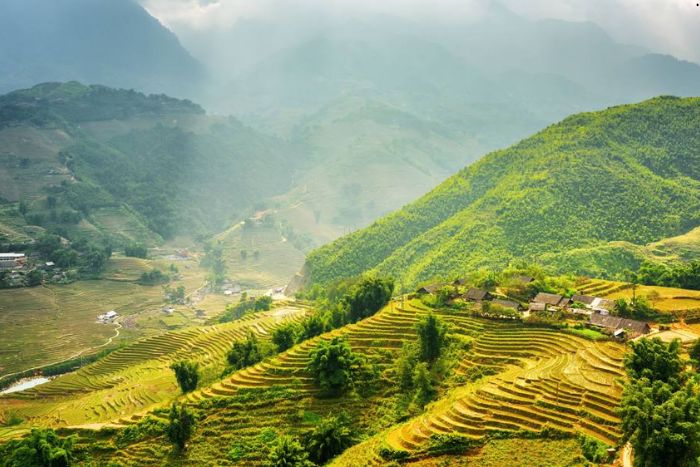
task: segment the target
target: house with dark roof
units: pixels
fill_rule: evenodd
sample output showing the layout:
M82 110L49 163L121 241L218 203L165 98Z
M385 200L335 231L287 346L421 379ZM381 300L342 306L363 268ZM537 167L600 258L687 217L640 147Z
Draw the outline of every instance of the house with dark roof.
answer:
M539 292L532 301L534 303L542 303L546 305L555 306L559 306L560 302L562 302L563 298L561 295L541 292Z
M537 312L542 311L546 311L546 306L548 306L544 303L532 302L529 305L529 311Z
M420 287L417 291L418 294L433 294L444 286L441 284L430 284L432 285L428 285Z
M634 337L646 334L652 331L648 323L641 321L605 315L599 313L595 313L590 316L590 325L603 329L614 335L619 335L623 330L629 337Z
M489 292L481 289L475 288L470 288L464 296L465 299L471 301L478 301L489 300L493 297Z
M585 295L574 294L571 298L572 301L581 303L585 305L590 306L594 301L597 297Z
M519 303L518 303L514 301L502 299L494 299L492 302L493 304L501 306L501 307L513 309L514 311L518 311L520 307Z

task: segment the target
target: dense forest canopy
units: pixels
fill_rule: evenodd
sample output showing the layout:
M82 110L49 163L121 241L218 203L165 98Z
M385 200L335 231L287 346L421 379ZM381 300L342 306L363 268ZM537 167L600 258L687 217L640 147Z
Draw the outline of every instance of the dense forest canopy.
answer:
M587 248L600 254L598 249L616 241L640 245L687 232L700 224L700 100L659 97L639 104L615 107L601 112L574 115L507 149L492 153L457 174L417 201L361 230L314 251L308 256L307 267L310 281L321 283L371 270L391 274L409 284L435 277L459 276L474 268L503 266L515 258L524 258L560 269L570 268L565 259L571 250L579 249L579 255L585 257ZM595 261L578 261L573 272L586 273L595 268L596 261L605 262L610 276L637 267L643 260L630 251L626 256L612 249L608 255L591 256Z

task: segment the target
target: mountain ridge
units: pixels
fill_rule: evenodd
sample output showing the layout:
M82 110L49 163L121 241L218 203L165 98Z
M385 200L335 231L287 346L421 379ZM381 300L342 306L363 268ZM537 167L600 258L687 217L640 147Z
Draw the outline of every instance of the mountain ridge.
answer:
M309 281L322 283L369 271L391 274L410 285L439 276L455 276L480 267L499 267L519 258L537 262L543 254L561 253L571 249L599 246L611 241L625 241L641 245L684 233L700 224L700 168L695 151L700 147L697 130L700 113L700 98L659 97L637 104L613 107L603 111L573 115L506 149L491 153L447 180L423 197L362 230L341 238L311 253L306 264Z

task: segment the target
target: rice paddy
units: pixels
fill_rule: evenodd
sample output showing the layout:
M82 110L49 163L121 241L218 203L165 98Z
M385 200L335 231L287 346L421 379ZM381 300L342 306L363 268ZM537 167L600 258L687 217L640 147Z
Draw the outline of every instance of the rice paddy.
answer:
M457 368L459 383L438 400L428 405L424 414L398 425L383 425L388 403L397 392L389 380L395 358L404 342L416 340L415 324L428 310L417 302L408 302L402 307L395 301L375 316L304 342L277 356L240 371L186 396L184 400L205 414L187 450L185 462L195 465L257 465L266 454L270 441L280 434L297 434L313 426L319 417L347 411L360 431L372 437L352 448L334 462L338 465L386 465L387 461L378 454L382 448L405 452L412 461L417 461L432 435L454 434L474 439L483 439L494 433L519 437L525 432L537 437L549 428L573 437L582 433L615 447L621 437L617 409L621 393L623 344L594 341L548 329L471 318L466 312L435 312L451 326L451 333L471 336L473 346ZM370 397L353 396L322 398L305 369L309 360L309 351L320 339L329 339L335 335L345 335L354 351L367 355L381 370L385 388ZM170 453L167 443L159 437L103 452L101 459L123 465L159 465L166 461ZM475 369L489 369L489 375L471 383L468 376ZM496 459L496 453L490 451L485 447L481 455Z

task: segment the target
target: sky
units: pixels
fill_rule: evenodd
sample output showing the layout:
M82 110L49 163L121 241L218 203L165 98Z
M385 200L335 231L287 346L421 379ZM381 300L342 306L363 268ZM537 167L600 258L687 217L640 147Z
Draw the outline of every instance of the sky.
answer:
M428 17L439 20L456 21L478 17L489 0L201 0L138 0L148 11L178 35L186 46L195 38L214 32L229 30L240 18L293 18L297 15L315 15L321 20L376 14L393 15L415 20ZM700 63L700 7L696 6L699 0L501 0L502 4L517 13L532 18L555 18L573 21L591 21L597 23L619 42L643 46L651 51L671 54L679 58Z

